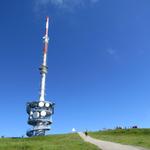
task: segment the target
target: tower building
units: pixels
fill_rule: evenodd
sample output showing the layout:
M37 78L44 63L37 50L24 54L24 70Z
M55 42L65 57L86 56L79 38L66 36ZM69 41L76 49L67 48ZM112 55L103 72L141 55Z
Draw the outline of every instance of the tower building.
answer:
M28 102L26 108L26 110L28 114L28 124L32 126L32 128L31 129L26 132L28 133L26 133L28 137L37 136L41 136L45 135L46 131L50 130L50 126L52 123L52 116L54 113L54 103L45 100L45 93L46 75L48 70L47 63L47 55L49 39L48 33L49 31L49 17L47 17L46 20L46 30L45 35L43 38L44 42L43 57L43 62L40 68L39 68L41 76L40 92L39 99L38 101Z

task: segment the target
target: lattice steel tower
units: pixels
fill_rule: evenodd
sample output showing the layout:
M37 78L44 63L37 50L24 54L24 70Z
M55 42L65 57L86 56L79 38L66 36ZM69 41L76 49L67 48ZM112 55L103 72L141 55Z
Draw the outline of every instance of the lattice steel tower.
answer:
M27 131L26 135L30 137L35 136L41 136L45 135L45 132L49 130L50 130L50 126L52 123L52 117L51 117L54 112L54 103L47 101L45 101L45 89L46 75L48 70L47 63L47 54L49 39L48 35L49 27L49 17L47 17L46 20L46 32L44 38L43 36L44 41L43 58L43 62L40 68L39 68L41 76L41 80L40 91L39 101L28 102L26 108L26 110L28 114L28 124L33 126L33 128Z

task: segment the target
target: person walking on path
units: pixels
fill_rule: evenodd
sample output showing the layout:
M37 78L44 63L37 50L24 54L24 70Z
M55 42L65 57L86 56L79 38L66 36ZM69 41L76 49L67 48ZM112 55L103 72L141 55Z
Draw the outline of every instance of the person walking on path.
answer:
M84 132L86 137L87 135L88 137L88 131L87 130Z

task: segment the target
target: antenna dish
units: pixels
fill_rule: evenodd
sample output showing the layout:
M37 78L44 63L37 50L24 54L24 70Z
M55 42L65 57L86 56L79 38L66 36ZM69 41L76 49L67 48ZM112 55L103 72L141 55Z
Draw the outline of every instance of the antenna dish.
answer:
M44 117L46 116L46 111L42 110L44 111L41 111L41 116Z
M44 102L39 102L39 107L44 107Z
M51 105L49 103L45 103L45 106L48 107Z
M37 119L37 117L38 119L40 115L39 112L34 112L33 114L33 118Z

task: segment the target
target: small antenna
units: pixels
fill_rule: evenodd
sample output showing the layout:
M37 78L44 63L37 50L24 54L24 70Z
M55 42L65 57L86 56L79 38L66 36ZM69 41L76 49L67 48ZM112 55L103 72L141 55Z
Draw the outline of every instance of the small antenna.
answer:
M47 17L46 20L46 27L45 36L43 37L44 41L43 57L43 63L40 68L41 80L40 95L39 101L45 101L45 91L46 77L48 67L47 66L47 55L48 47L49 39L48 35L49 27L49 17Z

